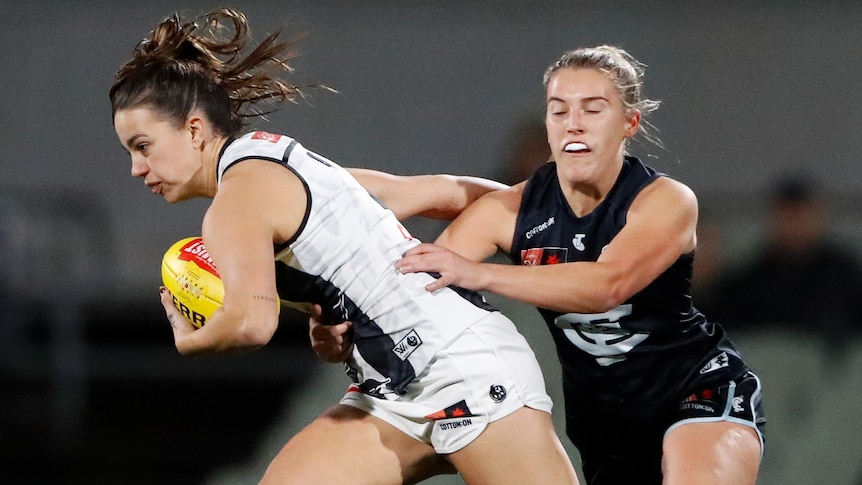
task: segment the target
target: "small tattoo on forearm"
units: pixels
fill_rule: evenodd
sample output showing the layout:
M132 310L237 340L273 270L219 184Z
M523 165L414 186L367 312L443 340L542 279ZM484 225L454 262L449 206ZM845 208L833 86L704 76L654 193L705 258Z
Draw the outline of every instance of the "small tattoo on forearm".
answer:
M262 300L271 302L275 302L278 300L275 298L270 296L260 295L254 295L253 298L255 300Z

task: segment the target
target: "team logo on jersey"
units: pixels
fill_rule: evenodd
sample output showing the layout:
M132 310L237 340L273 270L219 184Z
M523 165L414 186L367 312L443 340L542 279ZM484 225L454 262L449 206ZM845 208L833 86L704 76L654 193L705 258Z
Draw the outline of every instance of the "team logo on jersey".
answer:
M576 234L572 240L572 243L575 249L582 252L585 250L585 246L583 240L585 236L585 234Z
M422 341L418 334L415 330L412 330L396 344L392 350L401 361L407 360L412 353L422 344Z
M729 366L729 360L726 352L722 352L722 353L713 358L702 367L699 372L702 375L716 370L722 368Z
M567 249L565 248L551 247L553 248L532 248L521 251L521 255L522 265L528 266L532 266L556 264L566 262L567 254Z
M277 143L280 139L282 135L268 133L263 131L257 131L252 135L251 139L260 140L264 140L273 143Z
M527 231L525 234L526 239L530 239L539 233L547 229L551 226L554 225L555 221L554 217L550 217L547 221L543 222L540 224Z
M744 401L744 397L739 396L732 398L732 407L734 411L740 413L744 411L744 407L743 405Z
M623 327L621 321L632 314L633 307L631 303L621 305L603 313L568 313L560 315L554 319L554 325L562 330L566 338L578 348L594 357L598 365L605 367L624 361L627 353L646 340L651 335L647 332L631 330Z
M499 403L506 399L507 395L507 392L504 386L500 385L492 385L489 392L489 396L494 402Z

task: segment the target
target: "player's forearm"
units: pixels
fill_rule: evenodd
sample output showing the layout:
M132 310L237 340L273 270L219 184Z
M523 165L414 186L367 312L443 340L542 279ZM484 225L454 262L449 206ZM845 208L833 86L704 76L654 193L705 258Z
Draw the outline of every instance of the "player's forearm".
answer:
M427 200L422 204L424 208L418 215L425 217L444 220L453 220L457 217L469 206L479 198L490 192L504 189L508 187L504 184L491 180L478 177L466 176L442 175L435 175L415 176L416 185L421 184L421 190L415 190L411 192L411 197L424 196Z
M251 325L247 319L240 317L234 317L220 308L212 316L205 326L199 329L181 336L175 340L177 349L183 355L193 357L202 357L216 355L229 355L246 353L260 348L268 343L274 333L267 328L274 326L261 323Z
M614 279L608 270L598 267L601 263L566 263L554 265L532 266L516 266L504 264L482 263L479 267L479 289L489 291L511 299L521 301L539 307L562 312L593 313L605 312L623 303L625 297L615 286Z

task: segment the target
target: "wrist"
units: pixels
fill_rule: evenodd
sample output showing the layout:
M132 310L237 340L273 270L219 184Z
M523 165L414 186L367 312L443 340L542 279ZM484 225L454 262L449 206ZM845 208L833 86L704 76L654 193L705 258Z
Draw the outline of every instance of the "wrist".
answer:
M475 290L480 291L492 291L495 280L493 270L495 265L490 263L475 263L473 271L477 278L477 284Z

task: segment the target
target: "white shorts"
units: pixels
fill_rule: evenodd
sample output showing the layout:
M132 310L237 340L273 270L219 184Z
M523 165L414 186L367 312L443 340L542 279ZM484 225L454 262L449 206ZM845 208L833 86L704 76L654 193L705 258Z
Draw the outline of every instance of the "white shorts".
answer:
M413 438L431 444L438 454L448 454L459 450L477 438L489 423L502 418L525 406L550 413L552 407L538 362L526 341L510 320L498 312L493 312L486 318L473 325L451 344L442 350L407 388L407 392L393 400L381 399L362 393L356 385L350 386L340 402L362 410L389 423Z

